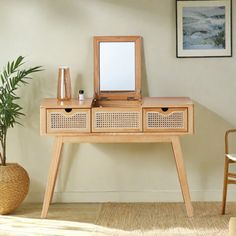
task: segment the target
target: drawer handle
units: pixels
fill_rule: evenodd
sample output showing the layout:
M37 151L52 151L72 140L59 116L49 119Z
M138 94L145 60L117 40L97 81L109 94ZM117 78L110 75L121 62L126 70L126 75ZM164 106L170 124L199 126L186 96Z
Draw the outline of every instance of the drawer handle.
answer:
M160 109L164 112L166 112L170 109L168 108L162 108Z
M70 113L72 110L72 108L65 108L65 112Z

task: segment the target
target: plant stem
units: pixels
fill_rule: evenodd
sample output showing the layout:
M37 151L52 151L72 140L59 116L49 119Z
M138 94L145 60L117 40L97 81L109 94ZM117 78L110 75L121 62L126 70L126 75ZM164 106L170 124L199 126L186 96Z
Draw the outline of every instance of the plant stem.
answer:
M6 164L6 141L7 129L4 129L3 136L3 140L2 144L3 152L2 159L3 157L2 164L4 167Z
M3 147L3 129L1 129L1 137L0 135L1 148L0 153L1 165L3 165L3 153L2 155Z
M3 158L1 153L0 151L0 155L1 165L3 162Z

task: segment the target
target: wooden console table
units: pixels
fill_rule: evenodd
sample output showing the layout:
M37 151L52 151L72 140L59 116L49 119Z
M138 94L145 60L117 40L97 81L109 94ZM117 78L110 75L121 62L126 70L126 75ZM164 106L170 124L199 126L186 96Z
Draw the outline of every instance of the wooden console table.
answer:
M188 98L143 98L139 106L130 107L130 102L128 107L97 107L93 107L93 99L86 99L83 103L76 100L72 100L65 102L59 102L55 99L45 99L42 103L40 109L40 127L41 135L50 135L55 137L53 149L53 153L43 205L41 217L46 218L53 195L59 168L62 147L64 143L152 143L163 142L172 144L173 151L181 189L186 208L187 214L189 217L193 216L193 211L184 164L180 141L180 135L193 134L193 102Z

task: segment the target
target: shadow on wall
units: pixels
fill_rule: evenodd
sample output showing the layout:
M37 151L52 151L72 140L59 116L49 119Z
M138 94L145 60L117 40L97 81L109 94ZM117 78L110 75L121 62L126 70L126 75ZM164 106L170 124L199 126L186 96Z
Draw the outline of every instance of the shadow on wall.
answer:
M184 157L188 166L189 171L188 173L190 184L192 190L199 190L199 184L202 190L221 190L223 182L224 156L224 136L226 130L232 128L232 124L231 124L215 113L211 111L202 105L194 101L195 109L195 134L192 136L185 136L182 138L182 142ZM201 199L206 199L204 198L208 196L201 196ZM220 195L218 200L222 200Z
M58 0L56 3L52 0L50 1L41 1L37 3L41 6L45 8L45 10L50 10L50 14L54 14L54 16L58 15L62 19L74 19L77 15L82 15L86 16L83 11L78 11L78 6L80 6L84 4L88 4L86 0L79 1L75 0L70 1L70 5L63 0ZM96 5L104 3L105 4L110 5L114 5L114 7L119 7L139 10L143 12L147 9L147 10L150 15L150 9L155 15L157 12L161 12L164 16L165 15L165 11L159 11L157 10L161 7L165 7L167 3L163 3L160 0L158 4L157 5L156 1L149 1L148 5L146 2L141 0L137 1L129 0L99 0L95 2L97 3L91 2L92 5L96 4ZM170 4L172 3L172 0L169 0Z
M166 3L164 2L168 1L170 2L169 4L173 3L173 1L172 0L158 1L158 5L156 2L157 1L150 1L149 0L148 5L146 1L138 0L140 1L126 0L118 0L120 1L114 0L100 0L100 2L103 2L107 4L113 5L116 7L123 7L131 9L139 10L143 12L143 11L147 10L149 14L152 12L154 14L156 14L158 12L163 14L164 16L165 14L165 8L161 11L159 11L159 9L166 6ZM149 11L151 10L151 12Z
M86 18L87 18L85 12L84 14L83 10L78 11L78 2L76 1L70 1L69 5L68 3L67 3L63 0L58 0L55 4L55 1L51 0L47 1L40 1L36 3L40 6L38 7L41 8L45 11L46 15L50 16L50 18L56 17L59 21L60 22L65 22L63 21L70 22L74 22L74 21L79 18L77 17L82 15ZM29 4L27 0L27 4Z

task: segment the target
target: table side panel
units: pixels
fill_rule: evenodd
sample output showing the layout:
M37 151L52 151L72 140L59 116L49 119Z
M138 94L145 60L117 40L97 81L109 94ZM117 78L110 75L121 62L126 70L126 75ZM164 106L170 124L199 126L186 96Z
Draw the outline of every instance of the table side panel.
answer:
M188 134L193 134L194 132L194 122L195 124L194 119L194 104L190 105L188 107Z

